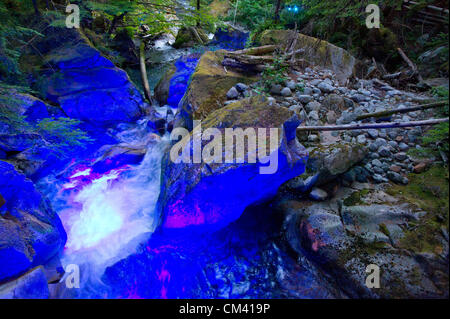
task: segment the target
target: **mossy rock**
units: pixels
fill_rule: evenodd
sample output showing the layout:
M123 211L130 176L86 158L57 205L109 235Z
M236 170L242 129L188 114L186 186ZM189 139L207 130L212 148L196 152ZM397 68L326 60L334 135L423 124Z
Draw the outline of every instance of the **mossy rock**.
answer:
M182 100L183 110L189 115L190 119L201 120L205 118L212 112L223 107L226 100L226 94L230 88L239 83L249 84L253 82L257 81L257 77L252 75L244 74L232 69L225 70L222 64L225 52L223 49L215 52L210 51L203 54L191 79L190 84L186 93Z
M167 101L169 97L170 89L170 83L172 78L176 71L176 69L175 65L171 65L160 80L156 86L154 90L155 97L158 102L161 106L167 104Z
M425 216L415 223L413 230L407 231L404 238L400 244L402 248L418 253L434 253L441 254L444 248L442 244L442 230L449 231L449 201L448 168L437 165L431 168L427 171L421 174L415 174L413 173L408 176L409 182L407 186L394 185L387 190L388 194L401 198L404 201L426 212Z
M355 73L355 66L357 62L356 58L352 56L349 52L326 41L299 33L297 43L295 49L303 49L306 51L302 54L297 55L303 58L308 62L312 63L322 68L325 68L331 70L336 73L337 78L340 83L343 84ZM291 31L287 30L265 30L259 38L259 42L263 45L276 44L286 46L291 38Z
M209 39L205 31L199 28L195 27L184 27L179 30L173 47L178 49L181 48L185 48L192 47L196 45L204 45L208 43Z

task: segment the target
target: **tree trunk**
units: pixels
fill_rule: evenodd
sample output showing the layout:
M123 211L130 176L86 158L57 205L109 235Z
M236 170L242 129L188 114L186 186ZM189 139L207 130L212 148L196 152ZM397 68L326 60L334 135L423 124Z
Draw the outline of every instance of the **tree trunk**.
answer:
M35 12L36 15L40 15L39 9L38 7L37 0L32 0L33 5Z
M114 16L113 20L109 29L107 33L109 35L111 35L115 30L117 26L117 23L123 19L123 18L126 14L126 11L118 16Z
M276 0L276 5L275 9L274 20L278 22L280 19L280 12L282 1L283 0Z
M201 7L201 0L197 0L196 5L197 14L198 14L196 26L199 27L200 25L200 20L199 16Z
M420 110L424 110L432 108L442 107L448 104L448 101L441 101L439 102L431 103L408 108L405 108L393 110L389 110L378 112L365 114L361 115L356 118L357 121L370 118L375 118L386 117L395 114L400 114L407 113Z

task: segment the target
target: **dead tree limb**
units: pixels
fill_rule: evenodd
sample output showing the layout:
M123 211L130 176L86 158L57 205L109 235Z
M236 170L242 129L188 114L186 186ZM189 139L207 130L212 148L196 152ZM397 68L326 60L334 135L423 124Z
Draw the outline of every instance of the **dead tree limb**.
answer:
M395 114L400 114L407 113L419 110L424 110L433 108L442 107L448 104L448 102L446 101L440 101L433 103L420 105L418 106L408 108L404 108L392 110L388 110L379 112L364 114L357 117L356 120L362 120L370 118L375 118L386 117Z
M233 54L240 55L244 54L247 55L261 55L274 52L275 51L280 47L276 45L264 45L266 46L254 47L245 49L232 52Z
M406 62L413 72L414 73L418 75L419 82L420 81L422 81L422 78L419 73L418 70L417 66L410 60L401 48L397 48L397 50L405 62Z
M440 119L435 119L419 121L399 122L390 122L382 123L366 124L344 125L320 126L303 126L297 127L297 131L330 131L353 130L374 129L391 128L395 128L410 127L421 126L434 125L449 121L449 118L444 118Z

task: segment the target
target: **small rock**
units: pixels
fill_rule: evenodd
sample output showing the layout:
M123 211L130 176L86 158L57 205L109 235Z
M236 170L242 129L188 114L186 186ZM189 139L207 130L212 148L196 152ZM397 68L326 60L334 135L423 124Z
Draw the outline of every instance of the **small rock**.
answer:
M298 99L301 103L306 104L307 104L312 101L313 101L313 97L309 95L298 95Z
M281 92L283 88L282 86L278 84L275 84L271 86L270 93L276 95L281 95Z
M286 87L282 89L281 94L283 96L288 97L286 96L291 96L292 94L292 92L290 88Z
M319 102L313 101L311 102L309 102L305 107L308 112L315 111L319 111L321 107L321 104Z
M381 174L374 174L372 177L375 183L380 183L387 182L388 180L380 175Z
M327 120L327 123L331 124L335 124L337 119L337 116L335 112L331 110L327 112L326 116Z
M376 139L378 136L378 130L374 129L369 129L368 132L369 136L373 139Z
M406 185L409 182L407 178L405 177L404 177L398 173L391 171L390 170L387 174L388 179L395 183L400 184Z
M296 88L296 82L293 80L289 80L291 81L287 81L286 86L287 87L292 90L295 90Z
M330 84L325 82L324 80L323 82L321 82L317 87L322 91L320 92L326 93L330 93L334 91L334 87Z
M357 142L360 144L365 144L367 141L365 135L361 134L363 135L358 135L357 138Z
M379 155L383 157L387 157L391 156L391 152L389 148L386 146L381 146L378 150Z
M396 160L401 162L402 161L406 160L407 158L407 157L406 153L402 152L395 154L394 156Z
M309 195L311 199L318 201L322 201L326 200L328 196L327 192L319 188L313 188Z
M248 87L248 86L242 83L237 83L239 84L235 84L237 85L235 86L238 91L242 93L246 91L247 91Z
M425 171L428 165L426 162L422 162L418 164L413 167L413 172L418 174L421 173Z
M401 169L402 168L396 165L392 165L391 167L390 165L390 170L397 173L400 173Z
M406 152L409 148L409 146L404 143L400 143L398 146L398 148L401 150L399 151Z
M319 120L319 116L317 111L311 111L310 113L309 111L308 117L313 120L317 121Z
M238 98L239 97L239 93L237 89L235 88L237 87L232 87L227 93L226 95L229 101L230 100L234 100Z

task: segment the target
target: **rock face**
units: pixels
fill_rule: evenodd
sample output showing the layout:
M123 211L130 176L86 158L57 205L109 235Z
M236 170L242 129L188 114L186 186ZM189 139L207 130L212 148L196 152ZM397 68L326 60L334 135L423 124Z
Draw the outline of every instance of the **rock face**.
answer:
M66 241L66 234L59 218L39 192L34 187L33 183L15 170L11 164L0 160L0 193L4 203L0 206L0 282L17 277L32 268L45 263L60 252Z
M0 299L48 299L50 295L49 289L47 283L47 279L45 275L42 267L37 267L28 273L15 280L0 286Z
M217 151L222 162L225 154L229 154L234 151L224 146L224 128L276 128L278 133L277 141L272 150L271 157L278 156L277 169L271 174L261 174L261 168L270 164L263 164L258 161L254 163L248 160L248 146L245 146L244 158L237 156L232 163L182 163L176 164L169 159L167 153L163 161L161 192L157 205L157 209L162 219L161 223L163 229L178 229L193 226L197 229L208 230L215 230L224 226L237 219L247 206L264 200L275 194L279 186L286 181L303 173L307 156L305 149L298 142L295 137L295 129L300 122L294 112L274 106L270 106L266 99L258 97L245 99L222 108L213 112L201 122L203 131L209 128L218 128L222 135L222 140L216 136L221 151ZM192 150L193 144L191 136L199 133L195 131L180 141L183 149ZM260 140L265 141L269 146L269 134L267 130L267 135L263 135ZM239 142L237 138L233 145L244 147L244 138ZM237 159L242 159L243 163L238 163ZM203 147L208 143L202 141Z
M409 205L392 202L385 204L375 204L368 197L364 198L364 205L348 203L355 206L345 206L349 197L354 197L354 190L343 188L335 199L322 203L311 204L306 202L286 201L280 204L279 209L286 214L286 238L292 248L300 254L305 254L328 274L333 277L338 286L349 296L355 298L448 298L448 279L445 274L448 269L448 260L436 254L415 252L403 249L400 242L409 226L417 223L424 213ZM377 265L380 270L379 288L371 288L367 286L366 279L369 273L366 268L370 265ZM394 199L382 191L374 191L370 196L384 202ZM339 204L344 198L344 205Z
M155 97L158 102L161 106L167 104L168 99L169 97L171 80L176 71L176 68L173 64L166 72L156 86L154 90Z
M181 28L178 32L175 42L172 47L179 49L180 48L185 48L192 47L198 44L203 45L208 44L209 39L206 33L202 29L195 27L189 27L185 28Z
M255 78L236 71L232 69L225 71L221 63L226 51L220 50L213 52L209 51L202 56L192 77L191 82L187 91L181 102L182 106L182 115L188 123L191 119L200 120L205 118L212 112L224 106L226 99L226 93L234 86L239 83L248 84L254 82Z
M85 40L81 34L75 34L72 38L59 40L63 42L56 43L56 48L51 50L47 53L45 62L52 67L55 72L50 73L42 85L48 99L59 104L68 116L98 125L108 125L120 122L129 122L135 120L141 115L145 105L141 95L123 70L115 67L113 63L104 57ZM75 32L64 29L64 32Z
M345 83L349 77L353 75L355 66L357 61L352 55L345 50L325 41L302 34L299 33L297 42L296 49L305 49L305 53L299 55L309 62L313 63L318 66L324 68L329 69L336 73L337 78L341 84ZM260 41L262 45L277 44L285 44L291 36L291 32L287 30L266 30L261 34Z

